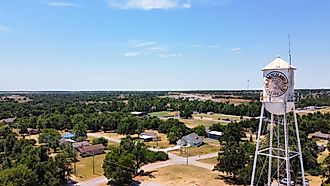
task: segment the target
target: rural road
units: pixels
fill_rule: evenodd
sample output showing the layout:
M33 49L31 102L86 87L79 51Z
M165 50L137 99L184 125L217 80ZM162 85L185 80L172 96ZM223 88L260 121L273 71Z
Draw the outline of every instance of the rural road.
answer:
M153 164L148 164L142 167L141 169L145 171L150 171L169 166L174 165L186 164L187 162L187 158L185 157L181 157L172 153L168 152L169 158L169 160L161 162L151 163ZM213 153L197 156L193 156L188 158L188 164L196 166L210 170L213 170L213 165L208 164L197 161L197 160L210 158L219 156L217 152L214 153ZM95 186L107 182L107 180L104 176L92 179L85 182L77 183L76 186ZM88 133L88 136L99 137L103 137L113 142L120 143L120 140L111 138L98 134L92 133ZM166 149L151 149L149 150L160 151L164 151L166 152L170 150L174 150L179 148L181 148L177 146Z

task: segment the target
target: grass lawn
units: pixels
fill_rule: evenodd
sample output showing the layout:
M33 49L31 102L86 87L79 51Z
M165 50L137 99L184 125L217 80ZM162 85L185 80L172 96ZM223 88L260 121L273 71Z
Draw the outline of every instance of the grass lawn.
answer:
M151 116L162 117L166 116L164 117L168 116L166 117L175 116L179 113L178 112L170 111L162 111L158 112L154 112L148 114Z
M217 158L218 157L214 157L205 159L196 160L201 162L204 163L211 164L212 165L216 165L218 163Z
M207 120L193 119L180 119L181 122L185 123L186 126L190 128L193 128L199 125L203 125L207 128L209 128L212 124L216 123L220 123L219 122L211 120Z
M325 151L320 153L318 156L317 161L318 163L322 163L324 161L327 156L328 158L329 152L327 148Z
M77 171L76 176L79 181L84 181L89 180L89 179L98 177L103 175L103 168L102 168L104 157L105 159L105 154L101 154L103 155L96 155L94 158L95 174L93 174L93 157L89 157L83 158L79 157L79 162L76 163Z
M200 118L208 119L209 117L209 119L218 120L220 123L221 121L221 120L229 118L230 120L234 120L238 121L242 120L240 118L240 116L228 115L215 113L211 115L207 114L193 114L193 117ZM242 117L245 119L249 119L249 117Z
M215 146L207 144L205 144L199 147L188 147L188 155L191 156L196 156L200 155L207 154L215 152L218 152L220 148L219 146ZM180 152L180 150L169 151L179 156L185 157L186 155L185 148L182 148Z
M171 165L173 166L164 167L157 170L151 172L149 176L136 177L136 179L147 185L183 185L181 186L188 185L193 185L197 186L198 185L221 186L227 185L221 180L217 179L217 173L195 166L189 165Z

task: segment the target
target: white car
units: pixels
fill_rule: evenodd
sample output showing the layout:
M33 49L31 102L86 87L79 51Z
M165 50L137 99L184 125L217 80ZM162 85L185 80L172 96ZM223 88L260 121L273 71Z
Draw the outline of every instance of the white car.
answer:
M282 178L284 179L281 179L280 183L282 184L287 185L288 181L287 178ZM294 181L291 181L290 184L292 186L294 186Z

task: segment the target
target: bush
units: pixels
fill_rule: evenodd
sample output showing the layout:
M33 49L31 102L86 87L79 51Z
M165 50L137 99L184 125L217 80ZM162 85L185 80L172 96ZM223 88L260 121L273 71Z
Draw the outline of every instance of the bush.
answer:
M168 153L167 155L166 153L161 151L157 152L155 152L148 150L146 154L147 161L148 163L152 163L158 161L165 161L169 159L168 157Z
M103 137L99 137L101 138L95 138L92 140L92 144L94 145L97 144L103 144L106 148L108 145L108 140Z

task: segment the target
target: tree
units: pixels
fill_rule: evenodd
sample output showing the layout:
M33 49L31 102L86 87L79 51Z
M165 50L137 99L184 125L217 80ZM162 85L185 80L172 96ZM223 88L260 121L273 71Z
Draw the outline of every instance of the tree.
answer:
M67 154L61 153L55 156L55 164L57 168L56 171L58 176L61 183L65 183L67 177L68 178L73 171L71 167L72 160L71 162L71 157L68 157Z
M180 112L180 117L183 118L187 119L191 119L192 117L193 112L190 110L186 109Z
M75 124L74 124L73 128L73 132L75 135L76 140L81 141L85 140L87 137L87 130L88 126L85 123L79 122Z
M193 130L194 132L200 136L207 136L207 133L204 125L199 125L193 128Z
M59 144L61 137L60 133L57 130L53 129L45 129L39 136L39 142L42 143L46 143L49 149L50 148L51 148L56 152L57 147L59 147Z
M36 173L35 173L30 169L29 169L24 165L19 165L8 169L6 169L0 172L0 185L3 186L25 186L38 185L38 181Z
M108 140L103 137L99 137L101 138L95 138L92 140L92 144L103 144L106 148L108 145Z
M124 151L119 147L117 147L113 149L113 150L106 154L103 165L104 172L104 176L108 179L109 179L113 182L119 184L126 183L130 183L136 171L134 163L134 158L132 154L126 151Z

